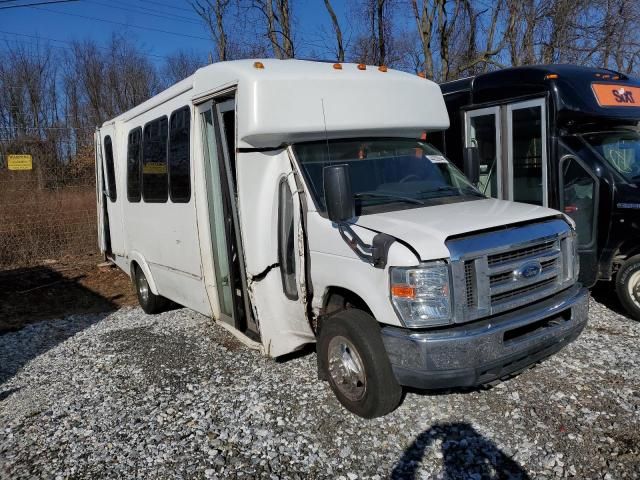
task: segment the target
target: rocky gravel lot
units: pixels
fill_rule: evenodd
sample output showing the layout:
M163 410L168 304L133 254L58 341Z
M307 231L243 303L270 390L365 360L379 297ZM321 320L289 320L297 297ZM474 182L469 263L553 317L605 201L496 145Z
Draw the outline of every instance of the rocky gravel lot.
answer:
M0 336L0 478L335 478L353 480L357 478L640 478L640 325L592 300L590 323L583 335L565 350L539 366L491 389L433 393L409 392L399 409L386 417L368 421L349 414L335 400L327 384L316 380L314 353L277 363L244 346L211 320L185 309L148 317L139 308L126 308L107 315L82 315L32 324L21 330Z

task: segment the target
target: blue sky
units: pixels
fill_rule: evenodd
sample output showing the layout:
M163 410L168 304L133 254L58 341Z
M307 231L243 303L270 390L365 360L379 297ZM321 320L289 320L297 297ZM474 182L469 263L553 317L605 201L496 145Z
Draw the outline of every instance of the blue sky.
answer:
M180 49L193 51L205 58L213 46L206 29L192 10L186 0L80 0L75 2L29 7L2 9L2 7L40 2L45 0L0 0L0 48L6 48L6 42L36 43L36 38L62 40L51 44L62 49L70 46L65 42L90 38L101 44L107 43L114 31L134 40L153 61L162 62L164 56ZM292 2L296 19L295 32L306 32L304 36L299 34L298 56L308 55L321 40L322 31L331 32L330 19L325 9L323 0L296 0ZM345 0L333 0L333 5L341 21L346 23L348 18ZM349 25L342 25L347 37L350 29Z

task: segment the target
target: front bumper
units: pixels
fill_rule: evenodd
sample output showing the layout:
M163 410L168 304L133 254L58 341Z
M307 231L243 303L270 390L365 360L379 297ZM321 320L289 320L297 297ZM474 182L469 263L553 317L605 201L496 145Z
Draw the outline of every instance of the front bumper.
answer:
M494 381L515 373L557 352L577 337L586 325L588 317L588 290L580 285L574 286L549 298L523 308L484 320L437 330L417 332L407 329L395 327L383 327L381 334L395 375L400 385L427 389L476 386Z

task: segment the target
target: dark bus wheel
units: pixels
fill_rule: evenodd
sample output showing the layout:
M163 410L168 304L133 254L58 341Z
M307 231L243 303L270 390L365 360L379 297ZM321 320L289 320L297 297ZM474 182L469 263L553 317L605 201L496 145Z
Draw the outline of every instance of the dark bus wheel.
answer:
M632 318L640 321L640 254L628 259L622 266L618 272L616 278L616 291L619 299L623 306Z
M403 390L396 380L380 335L380 327L373 317L360 310L350 309L339 312L323 322L318 339L318 353L321 357L320 362L326 370L325 374L335 395L343 406L354 414L366 418L375 418L393 411L399 404Z
M164 297L154 294L151 290L147 280L142 270L139 266L135 266L135 285L139 303L146 314L154 314L162 312L166 307L167 301Z

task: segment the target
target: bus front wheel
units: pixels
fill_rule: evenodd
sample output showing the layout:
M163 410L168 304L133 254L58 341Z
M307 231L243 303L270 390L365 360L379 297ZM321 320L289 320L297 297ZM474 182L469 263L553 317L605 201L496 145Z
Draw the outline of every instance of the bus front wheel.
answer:
M379 325L373 317L364 311L356 309L346 309L335 314L324 321L320 329L317 346L320 363L325 370L323 377L327 378L336 397L346 409L364 418L372 418L384 415L394 410L400 402L403 388L397 383L381 338Z
M619 299L623 306L633 319L640 321L640 255L636 255L626 260L619 270L616 277L616 291Z

